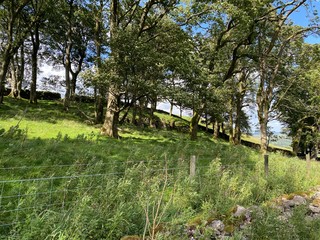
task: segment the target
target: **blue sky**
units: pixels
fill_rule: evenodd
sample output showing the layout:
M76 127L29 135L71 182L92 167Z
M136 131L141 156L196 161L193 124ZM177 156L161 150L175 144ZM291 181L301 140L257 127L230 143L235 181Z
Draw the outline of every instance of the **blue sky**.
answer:
M314 20L314 16L313 12L315 11L320 13L320 0L311 0L313 1L308 1L308 3L312 2L312 5L309 5L307 8L303 7L302 7L297 11L291 15L291 19L292 21L295 25L299 25L305 27L307 27L311 22L313 18ZM314 34L306 38L305 41L312 44L315 43L320 43L320 37ZM316 24L320 25L320 18Z
M311 19L314 18L313 11L318 11L320 14L320 0L313 0L313 6L309 6L308 9L304 8L300 8L299 11L296 12L291 15L291 19L294 24L295 25L299 25L305 27L307 27L310 23ZM312 44L319 43L320 43L320 37L315 34L314 34L305 38L305 42ZM281 132L282 127L281 123L278 121L271 121L269 124L273 131L277 132ZM320 18L317 23L319 26L320 22ZM256 121L258 120L253 120Z

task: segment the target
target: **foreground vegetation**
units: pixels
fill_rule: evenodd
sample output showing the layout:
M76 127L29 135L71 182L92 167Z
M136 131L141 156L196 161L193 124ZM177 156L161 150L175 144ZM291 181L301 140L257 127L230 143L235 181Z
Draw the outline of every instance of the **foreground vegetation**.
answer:
M187 239L186 226L196 223L199 227L210 219L227 218L235 240L245 235L252 239L314 239L319 221L305 223L303 210L297 211L295 217L287 223L279 222L275 213L267 207L271 200L283 194L305 191L320 184L319 172L320 168L316 162L312 163L309 174L307 174L305 162L294 158L287 158L278 154L270 154L270 170L268 178L264 175L263 162L260 152L241 146L233 146L224 141L216 140L202 132L199 141L190 141L186 133L170 130L142 129L129 125L120 126L121 139L114 139L101 136L99 132L99 126L87 125L75 106L67 113L61 113L62 103L41 101L36 105L26 107L24 100L8 100L5 105L1 105L0 114L0 187L1 191L0 214L0 234L2 239L119 239L126 235L135 235L158 239ZM230 217L230 212L237 204L245 206L258 205L264 206L262 215L257 216L251 227L244 232L238 230L236 220ZM197 156L197 169L195 177L189 178L189 160L192 155ZM202 237L209 240L210 232Z

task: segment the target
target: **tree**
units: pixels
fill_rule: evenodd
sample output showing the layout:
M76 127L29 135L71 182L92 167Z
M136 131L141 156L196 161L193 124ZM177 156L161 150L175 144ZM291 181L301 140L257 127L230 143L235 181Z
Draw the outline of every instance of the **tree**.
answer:
M49 57L53 62L62 64L64 67L65 75L65 79L64 83L65 87L64 110L68 110L70 103L75 91L77 78L82 69L83 64L87 53L88 44L92 39L93 20L86 5L86 1L78 0L60 0L56 2L56 11L52 12L48 15L49 21L48 19L49 25L45 33L47 49Z
M191 121L191 138L196 139L196 127L199 121L201 114L205 112L207 107L217 103L217 99L214 95L217 88L223 88L228 89L230 96L229 100L225 98L221 99L222 94L219 96L221 101L218 102L225 106L224 112L229 112L229 125L230 139L233 140L233 104L232 100L234 97L231 89L234 89L234 75L241 71L239 64L240 60L245 61L248 57L250 48L247 47L254 43L256 18L260 13L259 1L246 1L242 2L229 0L231 1L218 1L214 3L207 1L196 2L191 8L193 15L199 16L189 23L189 29L194 32L190 34L199 37L199 42L203 45L199 51L199 56L202 74L204 74L202 83L197 84L203 89L201 94L206 101L198 105L197 109L194 109L194 117ZM220 110L220 114L213 114L217 120L222 119ZM190 19L190 14L187 13L185 18ZM211 98L213 102L207 101ZM217 121L216 126L220 125ZM225 103L229 101L228 106ZM199 99L199 96L195 98Z
M302 6L307 1L303 0L304 1L294 1L286 3L278 2L268 6L265 16L259 19L257 23L258 33L256 51L257 70L259 77L258 88L256 96L257 111L261 135L261 151L264 155L267 151L268 146L267 135L268 137L267 128L268 123L270 120L270 114L274 113L278 105L278 101L283 96L280 96L278 91L286 78L287 72L290 67L290 45L293 41L301 39L301 37L308 29L288 25L288 20L289 16Z
M0 9L1 23L2 32L1 37L2 41L1 45L0 62L1 62L0 69L0 103L3 103L4 85L7 73L9 68L10 62L13 56L18 50L26 38L29 31L33 26L35 21L38 17L37 15L32 15L31 21L27 21L23 17L23 13L26 9L31 0L26 0L14 1L4 0Z
M106 47L106 36L107 26L105 26L107 21L104 16L105 14L107 5L105 0L97 0L88 6L90 10L94 16L94 22L93 33L94 47L93 52L95 52L94 60L96 75L99 76L102 71L102 54L105 54L104 48ZM106 92L106 88L102 80L97 76L96 81L93 81L94 86L95 108L95 123L103 123L104 105L104 100Z
M286 92L286 93L279 103L279 108L280 118L287 126L290 129L289 134L292 138L292 144L293 150L296 154L301 153L306 153L307 148L311 149L314 148L314 152L318 152L320 140L319 136L320 130L320 97L320 74L319 70L320 60L320 46L318 45L302 44L304 45L296 47L296 54L297 58L295 70L291 76L292 85L290 89L281 89Z
M121 51L121 45L123 41L122 37L129 33L131 38L135 39L138 42L146 33L154 28L156 28L159 23L176 4L176 0L171 0L163 2L152 0L146 1L142 6L140 1L128 1L124 2L117 0L112 0L110 4L110 18L109 22L110 32L110 49L111 71L112 75L110 76L107 100L107 110L105 120L101 130L102 134L116 138L119 138L118 130L118 126L120 110L121 86L122 81L125 80L125 72L121 70L122 63L125 59L126 56L123 55ZM134 20L138 27L135 29L133 24Z
M26 16L31 18L33 14L39 16L35 22L33 28L30 29L30 33L32 46L31 57L31 62L32 68L30 90L30 100L29 98L30 103L37 103L37 99L36 92L37 86L38 64L38 54L40 47L40 30L43 26L45 22L46 18L45 17L46 12L50 9L52 9L53 5L51 1L45 0L31 0L30 7L28 8L30 16Z
M9 95L10 96L16 98L21 98L21 95L22 83L24 79L25 63L24 43L23 42L18 52L12 57L11 64L11 74L10 81L11 91Z

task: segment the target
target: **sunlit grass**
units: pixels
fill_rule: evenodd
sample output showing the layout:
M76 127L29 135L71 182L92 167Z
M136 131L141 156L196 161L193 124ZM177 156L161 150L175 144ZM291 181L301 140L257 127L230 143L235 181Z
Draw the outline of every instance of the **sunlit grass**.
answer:
M121 139L115 139L99 135L99 128L85 123L85 118L79 114L76 107L72 107L69 112L64 112L61 103L40 101L38 105L30 105L24 101L5 99L6 103L0 110L0 162L1 180L4 180L2 193L18 196L12 206L19 206L21 185L25 193L51 191L50 194L37 195L28 202L26 197L21 202L25 207L36 208L39 202L52 203L51 193L59 204L66 196L66 189L72 190L67 194L74 207L61 206L44 209L39 206L39 211L26 211L21 218L27 218L28 222L22 224L15 234L26 239L42 239L58 229L65 236L69 237L78 232L73 239L100 239L108 234L107 239L119 239L126 234L142 234L145 222L145 214L143 207L153 202L158 202L164 182L164 166L169 167L169 182L166 188L164 202L169 203L170 193L175 195L168 210L162 207L166 213L163 219L173 230L166 239L171 239L171 234L176 234L178 240L185 232L185 224L197 215L214 213L224 217L231 208L239 204L247 207L253 205L263 205L282 195L299 191L305 191L320 184L320 164L312 161L309 174L305 162L295 158L290 158L274 153L270 154L269 176L265 177L263 157L258 151L240 145L234 146L223 140L214 140L211 135L200 131L198 141L189 141L188 132L167 129L141 128L130 125L121 125L119 129ZM49 178L56 176L73 176L67 180L52 181L54 188L42 181L25 184L16 184L5 181L19 179ZM196 155L196 177L190 181L189 174L190 157ZM188 121L171 119L168 115L156 113L158 117L167 122L174 121L178 125L186 126ZM74 176L106 174L106 177L73 179ZM12 219L19 220L15 214L7 214L5 221ZM82 110L89 114L91 105L82 105ZM85 229L93 229L88 234ZM10 128L19 124L18 128ZM256 139L248 137L252 142ZM181 228L183 233L176 231ZM140 222L137 226L137 218ZM12 233L7 231L8 236Z

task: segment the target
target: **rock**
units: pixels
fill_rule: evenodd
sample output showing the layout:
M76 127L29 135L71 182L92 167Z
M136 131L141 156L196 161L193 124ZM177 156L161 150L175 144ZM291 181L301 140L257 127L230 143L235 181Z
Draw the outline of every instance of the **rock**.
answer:
M284 199L282 202L282 204L284 208L284 210L286 210L290 209L290 208L295 206L295 202L292 200L288 200Z
M214 231L217 234L219 234L224 231L225 226L223 222L220 220L214 220L210 225L210 226Z
M305 205L306 203L306 199L304 197L297 195L292 199L292 200L295 206L301 205Z
M320 207L315 207L317 206L310 205L309 208L310 209L312 213L320 213Z
M319 219L320 218L320 214L317 214L317 213L313 215L312 218L315 219Z
M311 204L311 205L316 207L320 207L320 198L317 198L313 199L312 203Z
M283 203L281 204L283 205L272 204L270 207L275 210L278 210L280 212L284 212L285 211L285 207ZM289 208L290 208L290 206L286 206Z
M237 205L236 208L235 212L233 214L234 217L238 217L247 215L249 212L247 209L239 205Z

